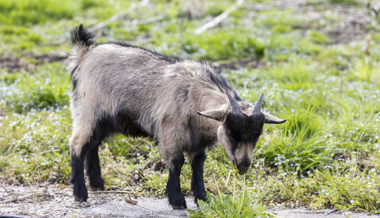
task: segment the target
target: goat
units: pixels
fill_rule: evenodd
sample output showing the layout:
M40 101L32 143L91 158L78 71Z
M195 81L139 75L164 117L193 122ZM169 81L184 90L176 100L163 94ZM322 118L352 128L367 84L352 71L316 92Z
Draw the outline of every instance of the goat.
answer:
M75 199L82 202L89 198L84 179L84 165L91 189L104 189L104 181L101 176L98 152L98 147L104 139L115 132L134 137L149 137L155 141L162 156L165 160L169 170L169 177L166 190L170 205L175 209L186 209L186 201L180 190L180 175L184 160L184 151L188 156L192 170L191 187L196 201L207 200L203 177L203 168L206 157L205 149L218 141L224 148L229 159L240 173L246 173L251 164L253 150L261 134L264 123L280 124L286 121L261 111L263 97L262 93L255 105L245 102L220 74L215 72L208 64L168 56L140 47L118 42L95 44L93 35L81 25L72 30L71 37L74 48L69 60L71 72L72 88L70 105L73 121L72 135L69 141L70 147L72 173L69 181L73 186Z

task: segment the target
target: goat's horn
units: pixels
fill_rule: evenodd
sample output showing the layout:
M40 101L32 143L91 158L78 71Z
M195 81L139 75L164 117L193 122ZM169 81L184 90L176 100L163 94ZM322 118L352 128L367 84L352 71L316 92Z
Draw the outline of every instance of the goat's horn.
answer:
M253 112L261 112L261 107L263 99L263 94L264 96L263 92L259 97L258 101L257 102L254 107Z
M232 113L237 114L242 114L242 111L239 105L233 97L228 93L227 94L227 95L229 99L230 105L231 103Z

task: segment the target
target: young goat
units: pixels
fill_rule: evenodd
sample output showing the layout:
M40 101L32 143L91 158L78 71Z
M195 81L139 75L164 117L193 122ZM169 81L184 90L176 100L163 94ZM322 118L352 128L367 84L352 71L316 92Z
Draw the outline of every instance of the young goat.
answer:
M260 111L263 95L261 95L255 105L247 103L233 90L223 77L206 64L163 55L150 50L123 43L114 42L102 44L94 44L93 35L80 25L72 31L72 39L75 49L70 59L71 75L73 86L71 98L71 109L73 120L73 131L70 139L71 165L72 169L70 182L73 186L75 200L86 201L88 196L84 178L84 162L86 162L86 170L91 188L103 190L104 186L99 163L98 148L102 140L114 133L119 133L134 137L142 136L149 137L157 143L160 152L166 162L170 172L166 190L170 205L176 209L186 209L186 203L180 188L180 175L184 160L184 151L188 154L192 170L191 187L196 201L206 199L203 177L203 168L206 157L205 149L217 141L224 146L227 155L239 173L246 173L251 164L253 150L260 135L264 123L278 124L286 121Z

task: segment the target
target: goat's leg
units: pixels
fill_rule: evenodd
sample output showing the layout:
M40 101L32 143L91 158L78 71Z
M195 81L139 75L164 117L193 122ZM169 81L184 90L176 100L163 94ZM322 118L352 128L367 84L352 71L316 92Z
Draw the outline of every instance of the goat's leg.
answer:
M89 123L83 121L78 118L74 119L73 132L72 136L69 143L70 144L71 162L71 176L69 181L73 187L73 193L76 200L82 202L88 200L88 194L87 189L85 184L84 171L84 163L88 147L90 147L93 142L93 133L94 129L92 127Z
M85 185L84 174L84 162L87 146L88 145L84 145L81 149L77 149L75 153L72 149L71 154L71 169L72 167L71 176L69 181L73 186L73 193L75 197L75 200L82 202L87 200L88 198L88 194L87 189Z
M92 134L91 140L88 146L86 156L86 172L89 179L89 182L91 189L96 190L104 190L104 181L101 176L101 169L99 161L99 147L103 139L107 137L110 132L110 126L105 125L101 125L101 122L98 122L94 129L93 133Z
M204 186L203 172L204 166L204 162L206 159L206 155L204 151L203 151L194 155L190 155L191 161L192 174L191 187L192 190L194 195L196 204L198 205L198 200L201 200L206 201L207 199L206 192Z
M180 153L170 157L168 167L169 165L169 178L167 183L166 192L167 195L169 200L170 205L175 209L185 209L187 208L185 199L181 192L180 183L180 177L181 169L184 163L184 157L182 153Z
M98 153L100 142L98 139L96 142L91 143L87 149L86 158L86 172L89 179L89 182L91 189L96 190L104 190L104 181L101 176L101 170L99 161L99 157Z

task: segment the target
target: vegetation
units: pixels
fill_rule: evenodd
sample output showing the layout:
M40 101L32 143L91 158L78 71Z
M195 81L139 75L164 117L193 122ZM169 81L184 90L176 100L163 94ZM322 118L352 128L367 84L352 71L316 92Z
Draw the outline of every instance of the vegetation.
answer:
M320 0L306 1L302 4L289 4L285 1L266 0L247 1L219 25L199 35L193 33L196 29L234 4L232 0L215 1L204 3L204 12L197 16L188 16L191 10L181 1L152 1L145 6L136 1L118 1L82 0L77 1L39 0L0 0L0 117L0 181L5 183L34 185L45 181L66 184L70 173L68 140L71 133L71 117L69 109L70 73L66 71L64 62L60 61L70 51L69 30L80 23L91 26L127 9L126 16L94 32L101 41L121 40L172 55L199 60L207 60L219 69L237 91L250 102L255 102L260 93L265 93L263 109L279 117L289 119L285 124L273 126L265 125L265 130L254 152L254 162L246 177L235 175L233 167L221 146L210 147L205 167L205 184L211 197L210 203L200 203L200 211L192 211L193 216L238 216L243 214L269 216L263 209L277 205L292 207L304 206L310 209L330 208L380 213L380 49L380 17L375 18L365 6L366 1L355 0ZM107 140L101 147L101 162L107 189L128 189L142 196L156 196L163 197L168 174L160 159L158 151L153 142L143 138L128 138L118 135ZM185 164L181 177L182 189L186 194L190 194L191 168Z

